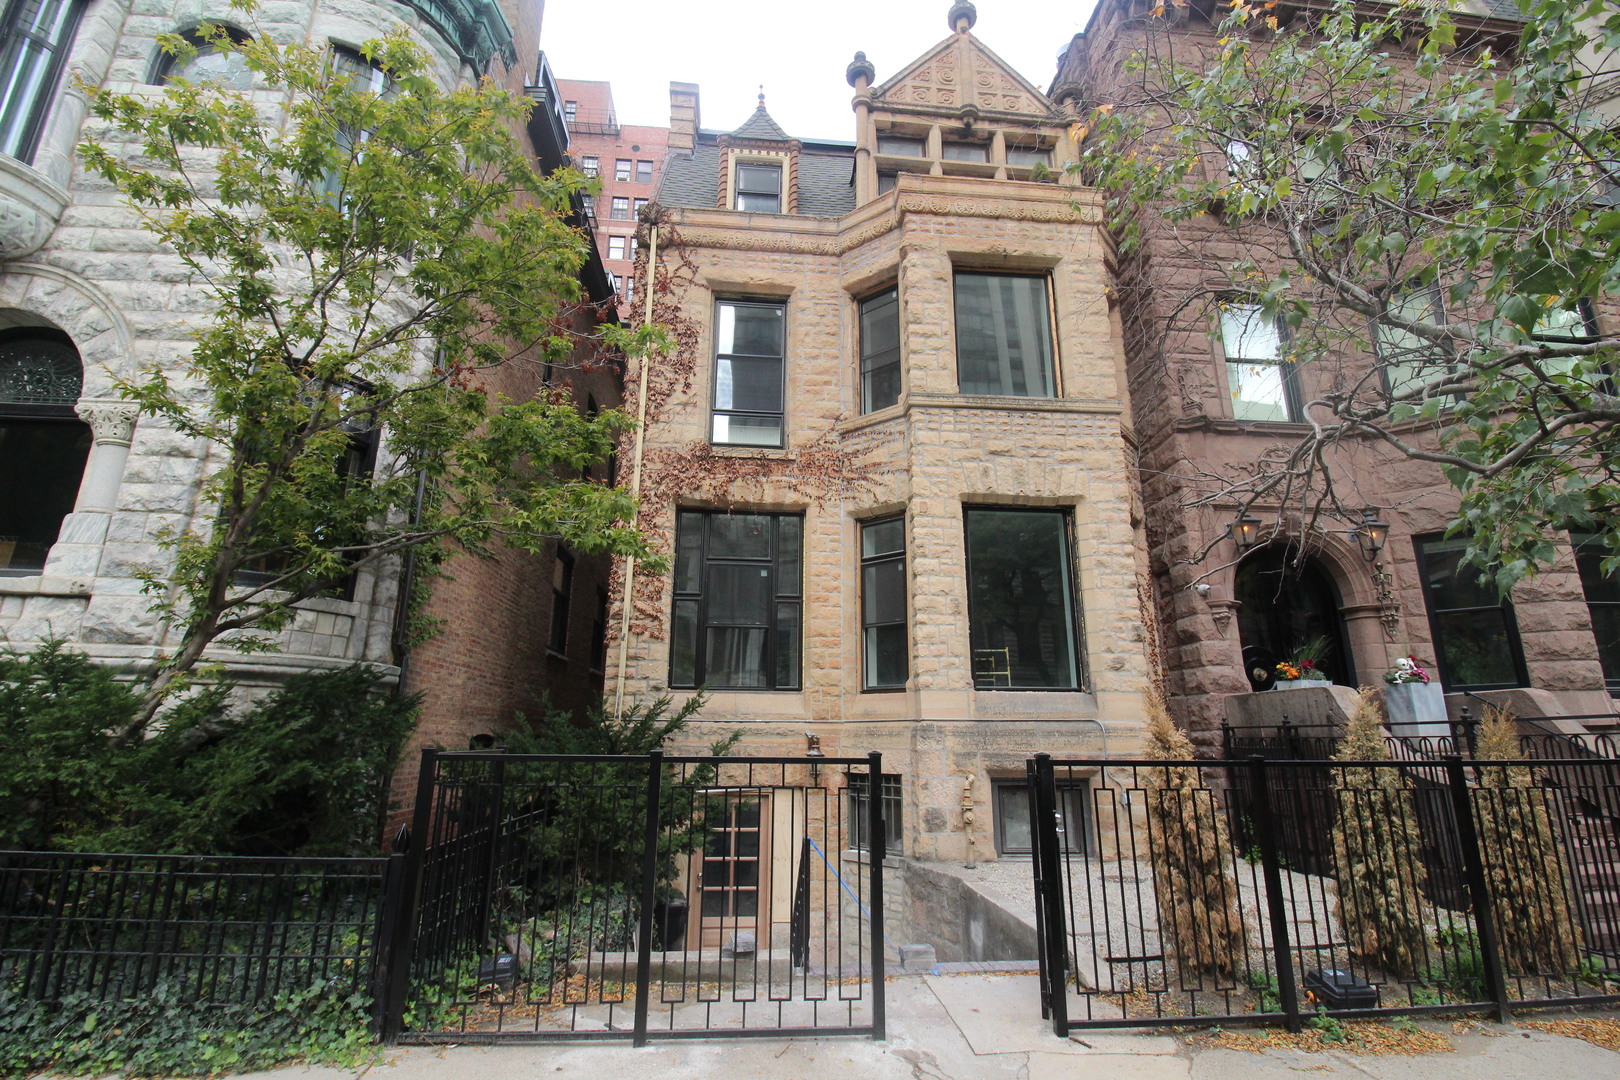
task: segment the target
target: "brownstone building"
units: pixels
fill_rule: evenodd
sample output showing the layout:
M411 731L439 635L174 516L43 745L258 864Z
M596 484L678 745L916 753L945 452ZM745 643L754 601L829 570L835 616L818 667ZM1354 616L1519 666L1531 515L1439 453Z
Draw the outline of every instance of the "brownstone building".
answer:
M1257 307L1238 294L1205 304L1186 302L1224 278L1225 267L1256 251L1214 215L1169 227L1150 222L1145 247L1115 266L1153 581L1174 712L1205 748L1218 744L1221 721L1312 721L1342 717L1343 698L1322 690L1252 696L1272 685L1276 662L1316 635L1331 642L1325 668L1339 687L1375 684L1398 658L1413 655L1437 670L1453 718L1467 705L1477 717L1484 699L1509 700L1521 716L1600 715L1559 727L1600 730L1613 724L1610 690L1620 686L1620 641L1614 620L1620 589L1600 572L1597 553L1577 557L1565 535L1557 562L1501 599L1458 561L1465 540L1442 535L1458 508L1457 496L1435 467L1362 442L1342 447L1341 473L1388 529L1370 559L1351 521L1329 529L1302 525L1296 508L1263 502L1251 508L1253 538L1235 527L1237 501L1188 509L1210 476L1236 472L1308 430L1301 403L1323 394L1334 380L1364 376L1377 355L1391 371L1398 368L1399 333L1368 325L1364 349L1322 365L1289 366L1277 328L1263 324ZM1122 98L1128 58L1158 44L1187 59L1212 49L1224 5L1202 0L1180 7L1133 0L1104 0L1062 57L1052 96L1081 110ZM1471 0L1457 14L1464 46L1512 49L1523 20L1514 2ZM1612 325L1617 312L1600 300L1582 304L1578 333ZM1223 180L1233 166L1224 148L1211 146L1200 178ZM1279 9L1283 18L1312 6L1295 3ZM1428 437L1412 423L1409 438Z

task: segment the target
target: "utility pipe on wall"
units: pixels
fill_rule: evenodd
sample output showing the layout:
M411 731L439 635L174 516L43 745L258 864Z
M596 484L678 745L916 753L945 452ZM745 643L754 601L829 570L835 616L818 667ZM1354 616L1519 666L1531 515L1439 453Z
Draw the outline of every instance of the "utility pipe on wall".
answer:
M613 715L622 718L627 665L628 643L633 603L633 593L637 560L632 555L626 559L621 607L620 638L618 650L615 697ZM637 411L630 492L633 498L639 499L642 469L649 380L653 353L638 360L637 393ZM644 285L644 325L652 325L654 287L658 249L658 226L654 222L650 227L646 281Z

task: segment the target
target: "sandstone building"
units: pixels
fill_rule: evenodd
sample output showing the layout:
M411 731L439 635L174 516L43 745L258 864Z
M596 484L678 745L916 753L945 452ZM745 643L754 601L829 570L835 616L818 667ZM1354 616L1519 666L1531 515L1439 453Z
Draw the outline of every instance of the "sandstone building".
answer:
M669 156L643 240L642 275L656 274L655 318L672 328L677 346L631 374L626 408L647 395L645 447L621 454L621 473L641 487L643 521L673 553L672 574L636 576L629 607L616 589L608 676L610 698L709 690L708 704L688 735L693 746L740 728L740 752L803 754L808 743L829 754L883 751L891 850L923 859L975 859L1028 850L1028 811L1020 786L1030 752L1135 746L1148 676L1144 573L1122 352L1107 294L1107 250L1097 195L1058 181L1071 158L1066 113L974 36L972 4L955 5L946 39L884 82L860 53L848 68L856 124L853 144L798 140L775 124L764 103L734 132L701 129L697 86L672 83Z

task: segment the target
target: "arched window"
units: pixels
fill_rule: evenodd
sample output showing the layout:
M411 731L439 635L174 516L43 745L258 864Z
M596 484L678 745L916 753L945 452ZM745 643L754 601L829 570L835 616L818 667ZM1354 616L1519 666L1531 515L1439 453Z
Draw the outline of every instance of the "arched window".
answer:
M216 83L237 90L245 91L252 88L254 77L239 52L223 52L210 39L211 27L206 25L180 32L180 36L196 49L195 56L184 58L160 49L155 61L151 83L164 85L178 78L194 82ZM226 34L239 45L251 39L248 35L234 27L225 26Z
M82 390L83 370L78 352L65 334L51 330L29 328L0 331L0 574L39 574L65 517L73 508L93 439L90 427L77 417L74 408Z

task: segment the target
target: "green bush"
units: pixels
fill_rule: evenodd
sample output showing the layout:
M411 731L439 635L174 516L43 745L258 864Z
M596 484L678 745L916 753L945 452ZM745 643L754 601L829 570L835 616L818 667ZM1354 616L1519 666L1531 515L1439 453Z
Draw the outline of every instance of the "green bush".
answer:
M0 653L0 847L28 850L72 850L159 854L340 855L374 850L395 756L414 723L415 700L379 694L379 674L363 665L299 676L233 715L228 710L229 684L215 684L178 703L149 735L129 733L141 703L143 688L57 642L45 642L29 654Z

